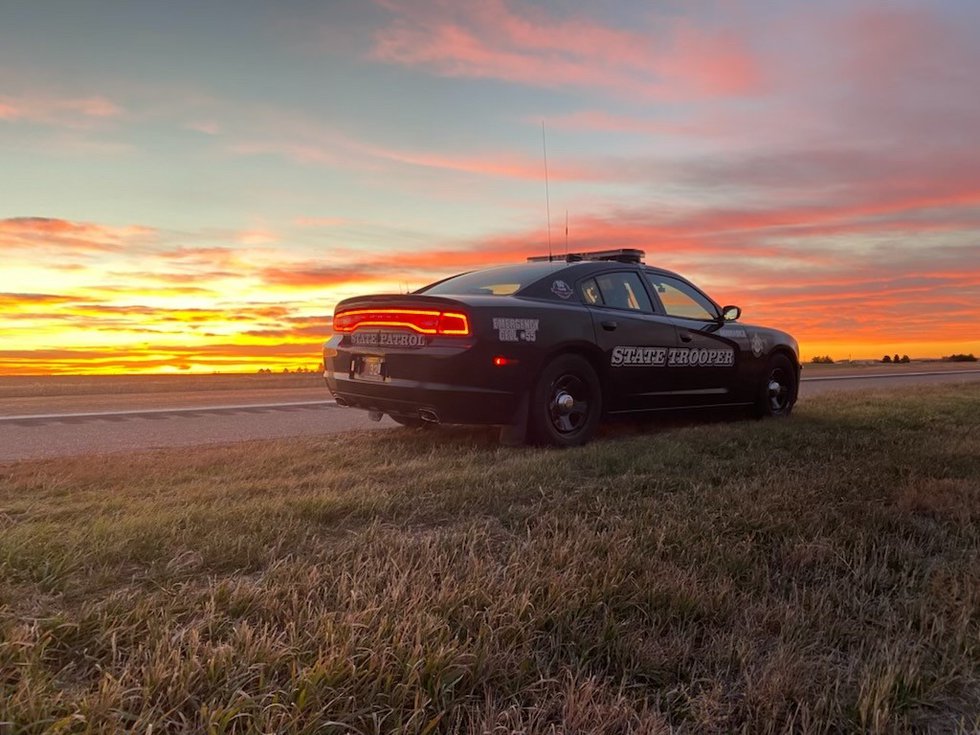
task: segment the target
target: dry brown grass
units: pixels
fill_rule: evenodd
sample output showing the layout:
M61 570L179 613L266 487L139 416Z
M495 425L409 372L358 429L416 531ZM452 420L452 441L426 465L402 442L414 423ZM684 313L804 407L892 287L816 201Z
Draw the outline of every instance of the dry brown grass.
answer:
M980 726L980 385L933 388L887 402L876 394L812 400L792 420L692 425L609 440L571 451L501 449L482 431L395 432L21 464L0 468L0 719L19 732L99 730L226 732L583 732L614 733L705 732L976 731Z

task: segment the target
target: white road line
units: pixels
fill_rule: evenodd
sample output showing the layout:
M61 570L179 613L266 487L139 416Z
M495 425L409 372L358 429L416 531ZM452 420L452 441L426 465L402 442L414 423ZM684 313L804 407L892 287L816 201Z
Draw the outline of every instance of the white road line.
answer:
M336 400L324 400L322 401L310 401L267 404L250 404L186 407L119 411L76 413L44 414L0 416L0 422L13 422L31 420L88 419L88 418L131 417L146 415L205 412L252 409L272 409L305 406L315 406L319 405L328 406L336 405Z
M819 381L827 381L861 379L894 378L913 376L931 376L950 375L971 374L980 373L980 369L963 369L962 370L930 371L889 373L879 373L859 375L820 376L810 377L803 377L800 382Z

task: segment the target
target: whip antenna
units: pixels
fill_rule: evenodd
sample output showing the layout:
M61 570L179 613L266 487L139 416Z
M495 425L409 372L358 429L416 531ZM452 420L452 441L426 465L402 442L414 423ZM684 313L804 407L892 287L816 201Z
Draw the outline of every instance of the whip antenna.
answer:
M544 162L544 167L546 191L546 206L547 224L549 263L552 259L552 247L550 223L550 197L548 176L547 153L546 147L545 128L544 120L542 120L542 142Z
M567 261L568 255L568 246L569 240L568 231L569 233L568 226L568 211L566 208L565 227L565 255Z

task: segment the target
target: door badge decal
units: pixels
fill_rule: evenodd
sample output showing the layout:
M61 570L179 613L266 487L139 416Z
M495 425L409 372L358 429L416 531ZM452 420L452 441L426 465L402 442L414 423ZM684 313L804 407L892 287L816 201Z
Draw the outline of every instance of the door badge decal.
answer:
M570 286L564 280L555 280L552 285L551 290L557 297L568 300L572 296L573 292Z

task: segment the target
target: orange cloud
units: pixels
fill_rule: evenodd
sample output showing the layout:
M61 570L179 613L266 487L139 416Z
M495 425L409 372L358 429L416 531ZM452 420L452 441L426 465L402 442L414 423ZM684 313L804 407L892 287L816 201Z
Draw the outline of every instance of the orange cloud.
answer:
M372 270L367 264L359 264L351 266L324 266L311 261L288 266L265 268L261 273L262 280L266 283L279 286L286 286L294 288L309 288L320 289L355 282L388 280L387 274L378 269Z
M704 196L683 206L605 207L597 203L570 219L570 250L637 247L648 251L648 261L689 275L720 300L743 305L748 321L773 324L794 332L806 350L848 350L861 356L887 342L889 353L980 351L972 335L975 305L980 302L980 247L972 236L980 225L980 192L974 152L941 149L898 151L886 147L869 151L821 150L779 151L670 162L606 160L568 167L569 176L587 177L597 170L610 181L654 181L651 170ZM247 231L208 231L199 245L184 244L191 236L137 226L112 226L39 217L0 219L0 250L15 262L40 262L52 254L51 273L71 254L99 255L98 270L88 260L65 273L67 288L0 296L8 344L24 347L0 355L0 371L159 369L169 366L274 366L274 360L305 362L329 329L328 315L339 296L405 283L415 287L453 272L516 261L547 251L548 232L541 226L449 244L435 240L426 250L386 250L384 254L335 248L307 260L283 247L257 247ZM536 178L537 163L514 158L409 154L349 142L349 151L411 165ZM344 222L331 217L293 222L297 226L335 226ZM61 344L70 355L57 366L47 348ZM551 235L556 254L564 251L564 240L557 226ZM737 191L739 199L713 196L719 191ZM710 201L726 201L725 207L706 205ZM255 303L254 297L283 302Z
M2 375L150 373L169 372L176 370L198 372L254 372L262 367L278 372L285 368L293 369L300 367L315 371L319 364L319 353L308 344L283 343L243 347L235 343L214 343L205 349L183 348L164 345L141 345L123 349L33 350L0 350L0 363L3 367Z
M100 252L118 252L133 245L149 241L157 232L152 228L137 226L116 227L44 217L14 217L0 220L0 253L8 253L15 250L31 250L57 248L71 253Z
M6 310L10 310L27 306L34 308L40 305L48 305L83 302L89 300L83 296L42 293L0 293L0 306Z

